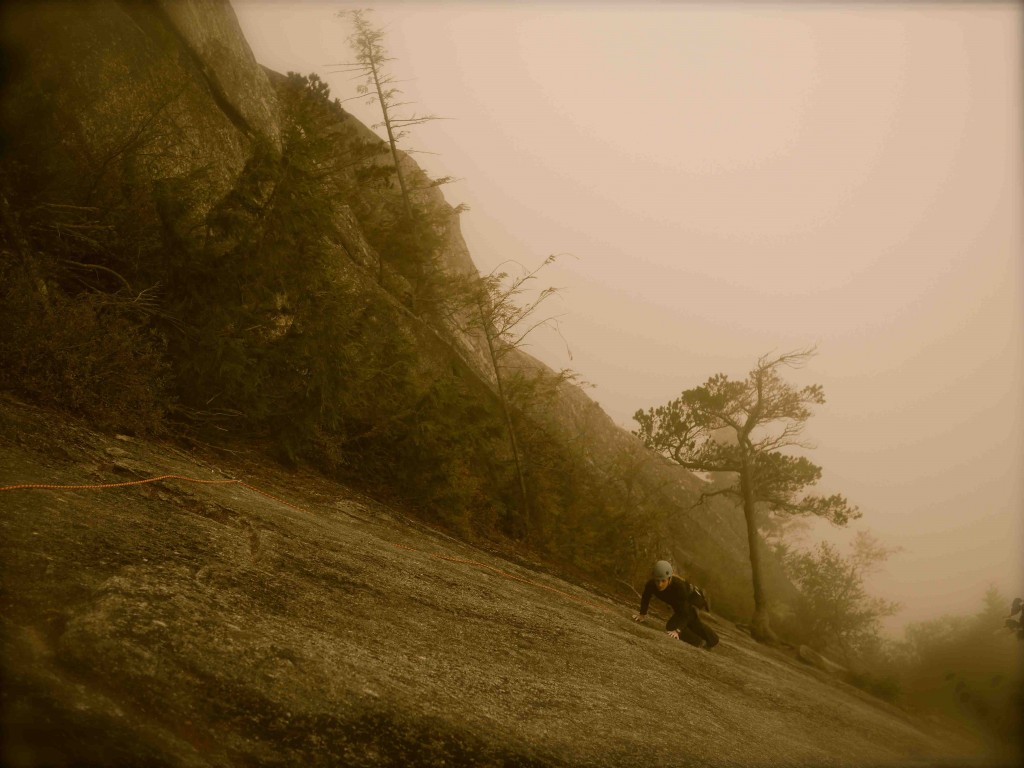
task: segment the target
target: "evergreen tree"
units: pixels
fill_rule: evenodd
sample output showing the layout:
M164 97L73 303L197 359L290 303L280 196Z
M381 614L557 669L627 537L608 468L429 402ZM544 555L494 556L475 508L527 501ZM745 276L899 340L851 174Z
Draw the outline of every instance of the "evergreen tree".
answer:
M396 100L402 91L394 86L396 80L387 69L387 63L394 60L385 50L383 29L372 26L366 16L369 10L339 11L338 18L350 18L354 29L348 40L355 56L355 62L343 66L341 71L353 72L364 77L366 81L357 87L358 98L370 94L367 104L378 103L382 112L383 122L374 126L385 128L393 162L393 169L400 188L403 207L407 218L412 218L413 210L409 194L409 188L398 155L398 141L406 134L402 127L417 124L433 118L399 118L394 111L405 104Z

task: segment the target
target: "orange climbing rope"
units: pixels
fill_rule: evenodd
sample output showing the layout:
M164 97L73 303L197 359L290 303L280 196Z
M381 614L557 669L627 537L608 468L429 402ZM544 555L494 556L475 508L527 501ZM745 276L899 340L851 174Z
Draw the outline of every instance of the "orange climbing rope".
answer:
M0 486L0 491L29 490L43 489L58 490L106 489L141 485L171 479L200 484L237 484L267 498L301 512L308 513L307 510L240 480L236 479L205 480L179 475L162 475L162 476L118 483L69 485L53 484L23 484ZM608 613L613 613L612 609L552 587L511 574L498 568L482 562L426 552L404 545L391 542L394 547L408 551L425 554L436 559L449 562L474 566L491 571L505 578L558 594L568 599Z
M33 484L23 484L0 487L0 491L7 491L23 489L100 489L131 486L146 484L168 479L177 479L195 483L208 484L245 484L238 480L233 479L219 480L205 480L176 475L164 475L162 476L119 483L83 485Z

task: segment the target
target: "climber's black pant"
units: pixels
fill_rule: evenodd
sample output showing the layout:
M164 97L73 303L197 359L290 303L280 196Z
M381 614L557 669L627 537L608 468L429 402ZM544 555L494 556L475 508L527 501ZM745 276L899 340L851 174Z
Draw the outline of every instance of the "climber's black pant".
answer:
M671 616L666 625L668 631L678 630L680 639L694 646L699 646L704 642L708 650L718 644L719 639L716 633L701 621L697 610L693 605L688 605L681 611L677 611Z

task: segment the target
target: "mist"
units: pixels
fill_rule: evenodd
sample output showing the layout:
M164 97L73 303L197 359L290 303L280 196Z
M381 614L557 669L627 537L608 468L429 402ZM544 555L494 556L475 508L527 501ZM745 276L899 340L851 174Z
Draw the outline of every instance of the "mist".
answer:
M804 538L845 540L855 530L869 530L887 545L902 548L870 582L872 591L905 605L887 629L945 613L976 613L990 584L1010 597L1021 593L1024 432L1024 277L1022 273L1021 14L1020 4L850 4L562 4L553 5L376 3L373 7L411 111L451 118L418 126L403 144L430 173L462 179L444 188L448 202L471 207L461 218L463 233L481 273L511 259L531 268L552 253L564 254L545 276L561 290L552 306L561 332L537 338L530 352L556 369L569 366L591 385L590 394L626 430L636 410L660 405L718 372L741 378L767 352L815 346L820 353L791 379L824 385L827 401L809 423L810 458L824 468L821 491L843 493L864 512L849 532L813 525ZM356 83L332 66L348 60L347 27L334 16L345 4L233 0L235 11L258 62L280 72L319 73L342 101L354 97ZM380 121L373 107L356 98L343 106L368 125Z

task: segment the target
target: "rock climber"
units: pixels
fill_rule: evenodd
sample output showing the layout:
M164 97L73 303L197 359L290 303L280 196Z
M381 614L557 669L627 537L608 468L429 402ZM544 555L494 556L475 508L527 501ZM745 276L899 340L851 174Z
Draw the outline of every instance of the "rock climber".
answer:
M710 604L703 592L678 575L673 575L672 565L666 561L662 560L655 563L642 595L639 612L633 616L634 621L641 622L647 620L647 613L652 596L666 603L674 610L666 625L667 634L694 646L710 649L719 643L718 635L701 621L697 608L710 609Z

